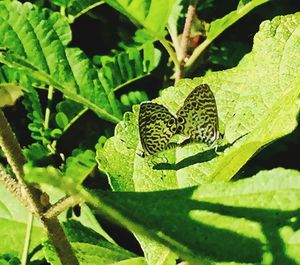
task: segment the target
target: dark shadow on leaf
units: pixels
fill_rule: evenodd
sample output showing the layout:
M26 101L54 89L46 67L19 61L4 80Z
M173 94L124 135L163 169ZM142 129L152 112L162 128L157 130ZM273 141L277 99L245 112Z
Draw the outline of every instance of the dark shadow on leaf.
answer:
M206 257L215 261L224 262L233 262L263 264L264 249L270 251L273 257L273 264L285 264L296 265L297 263L286 255L285 247L279 232L284 227L288 226L295 230L299 227L299 223L300 209L292 211L283 211L270 209L239 207L228 206L218 203L205 202L191 199L196 188L192 187L187 189L153 192L130 192L98 193L101 199L116 209L131 220L139 220L138 223L143 225L147 231L151 231L155 239L169 247L176 252L183 256L182 258L194 257L199 259ZM201 215L209 213L214 214L219 214L215 218L219 215L240 219L245 219L257 223L261 226L261 230L266 239L266 243L262 242L256 238L237 233L236 231L218 227L201 222ZM184 246L181 250L180 245ZM162 237L159 235L167 235Z
M247 133L239 137L231 143L227 143L219 147L217 151L213 148L186 158L175 164L166 163L162 163L156 164L153 167L154 170L177 170L199 163L207 162L218 156L218 153L223 152L228 148L232 146L238 141L250 133Z
M207 150L186 158L175 164L165 163L160 163L153 166L154 171L155 170L178 170L195 164L200 163L206 162L211 160L218 156L218 155L213 147L212 149ZM231 146L233 144L228 144L221 146L218 148L218 152L222 152L227 148Z

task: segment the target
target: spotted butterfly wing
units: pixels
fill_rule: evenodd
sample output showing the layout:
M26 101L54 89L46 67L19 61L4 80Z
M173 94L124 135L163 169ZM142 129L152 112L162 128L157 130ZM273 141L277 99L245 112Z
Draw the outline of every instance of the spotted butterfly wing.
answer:
M194 89L188 96L185 100L183 105L178 111L176 115L177 117L177 133L190 137L185 142L204 142L210 144L214 144L219 137L218 122L218 117L217 108L214 96L212 92L207 84L201 84Z
M139 116L138 120L139 124L139 131L141 143L144 151L144 156L151 155L164 150L170 148L169 142L172 136L176 133L177 127L177 121L175 117L169 112L167 108L162 105L155 103L149 102L145 102L140 105Z

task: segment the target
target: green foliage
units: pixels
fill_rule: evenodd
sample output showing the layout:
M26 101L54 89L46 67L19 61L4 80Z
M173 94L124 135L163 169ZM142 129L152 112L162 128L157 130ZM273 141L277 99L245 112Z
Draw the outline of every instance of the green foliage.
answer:
M199 80L184 80L176 87L165 90L161 98L157 98L156 102L166 105L173 113L177 111L190 91L200 83L208 83L215 93L219 114L221 132L225 134L223 146L218 149L224 151L220 156L215 155L214 150L200 144L193 144L180 149L166 151L164 155L168 159L166 164L162 156L155 165L137 154L141 148L139 144L137 121L137 108L133 108L135 113L124 116L124 121L117 126L115 136L107 140L104 148L98 150L98 157L100 166L108 175L113 189L119 191L148 191L180 188L213 181L230 180L246 162L261 148L266 144L292 131L296 125L296 118L299 108L297 101L299 90L299 77L297 72L290 69L298 69L300 65L299 55L295 55L293 51L299 49L299 37L293 33L299 24L299 16L278 17L271 22L265 22L261 27L261 31L256 35L253 49L236 68L221 72L209 73L203 78Z
M86 227L77 222L73 221L68 221L70 222L64 223L64 229L72 245L76 252L78 251L78 258L81 264L87 265L90 264L118 264L119 261L128 262L129 265L132 259L135 261L131 264L143 265L146 264L143 258L137 256L130 252L125 250L118 246L107 241L93 230ZM49 242L44 242L44 250L47 260L53 264L60 264L60 263L52 246Z
M298 219L299 211L298 207L299 203L300 174L298 171L279 168L269 171L263 171L251 178L231 183L214 183L177 190L138 193L134 192L98 193L99 203L104 204L108 207L107 212L112 208L118 213L126 226L148 236L168 246L174 251L194 264L198 264L207 257L214 261L232 261L238 264L244 263L257 264L296 264L300 263L298 236L299 232Z
M191 66L191 65L194 61L214 39L218 37L221 33L233 24L244 16L254 8L269 1L270 0L252 0L245 3L245 1L240 1L237 10L233 11L225 16L219 19L214 20L210 25L210 27L207 33L206 32L206 37L205 41L198 46L195 50L194 54L190 57L187 63L187 66Z
M11 262L6 264L17 264L19 263L14 263L17 256L20 260L23 247L26 229L26 225L28 220L28 215L29 213L27 209L21 205L19 201L1 185L0 188L0 235L2 239L0 246L0 251L1 255L0 260L1 265L2 259ZM30 253L37 246L42 243L45 238L46 238L45 231L42 229L41 224L37 222L34 222L32 234L31 238ZM9 259L14 260L12 263Z
M31 122L28 126L29 130L33 133L31 133L31 137L36 140L44 142L46 145L50 141L47 137L44 126L44 119L40 102L38 94L34 88L30 87L29 92L24 95L23 103L25 108L27 112L27 116Z
M216 14L208 15L211 8L221 9L225 4L213 0L199 1L187 48L188 56L180 62L179 50L188 1L130 0L80 1L52 0L47 10L43 1L36 1L36 5L14 1L0 1L0 106L9 105L4 97L14 95L16 87L19 94L9 102L14 103L22 89L25 114L10 120L17 135L25 135L28 129L32 139L22 139L21 145L27 162L24 167L26 182L31 183L49 195L50 202L54 204L67 194L89 204L80 203L81 213L77 216L69 209L59 216L67 236L81 264L175 264L180 260L196 264L300 264L299 225L300 172L296 170L278 168L262 171L253 176L245 175L242 167L265 146L290 133L296 128L299 109L300 40L299 35L300 13L276 17L261 24L259 31L255 36L251 52L244 56L251 44L239 37L221 39L217 44L211 45L216 38L256 7L271 1L265 0L236 1L237 9L218 19ZM206 82L214 93L217 103L220 131L224 137L218 144L218 154L210 147L202 143L193 143L183 147L165 151L153 157L142 158L138 126L139 104L156 96L161 88L168 86L154 102L165 105L173 115L182 105L188 94L198 85ZM4 244L0 244L0 264L20 264L28 212L0 186L0 234ZM56 251L37 220L33 225L28 264L61 264ZM108 232L103 229L99 222L102 217L122 225L135 235L144 252L144 257L138 256L115 243ZM76 37L72 40L77 22L70 26L79 16L86 14L85 18L93 19L98 27L105 20L105 12L114 14L103 33L95 30L92 42L100 49L91 53ZM182 68L184 74L195 74L192 79L181 79L173 86L169 86L169 80ZM218 69L237 66L223 71L213 72L208 67L212 66ZM0 148L0 163L9 168ZM181 142L185 137L177 135L171 140ZM195 32L201 36L198 43L193 39ZM229 182L238 175L245 180ZM200 78L196 71L207 72ZM108 177L109 189L103 172ZM101 47L109 43L109 49ZM18 127L20 122L22 129L20 134ZM210 45L208 53L203 52ZM202 12L208 16L203 19Z
M145 91L131 91L127 94L122 94L121 98L120 96L120 101L125 110L130 111L132 106L140 103L144 101L148 101L149 99Z
M31 182L40 183L55 184L54 186L66 191L73 192L77 186L81 184L85 179L92 171L96 165L96 162L94 158L94 152L90 150L83 151L79 149L75 149L70 157L67 158L65 167L61 170L58 169L52 166L42 167L34 167L32 164L28 163L25 165L24 169L26 176ZM32 151L28 154L32 154Z
M97 70L91 63L91 62L81 50L74 48L67 48L66 45L71 41L71 32L66 19L57 13L41 12L34 10L34 6L27 4L21 5L17 2L7 3L1 2L0 9L2 10L0 34L3 37L0 39L1 45L8 48L10 52L2 54L0 61L5 62L17 68L54 87L64 93L64 95L74 100L91 108L103 118L112 121L117 121L120 114L115 101L114 94L104 88L99 81ZM31 38L27 38L29 31ZM9 25L16 25L10 28Z
M160 54L159 50L155 49L152 43L148 42L143 45L141 49L135 48L128 48L126 52L119 52L116 56L112 57L106 56L98 56L94 57L94 62L102 65L102 68L98 71L101 83L106 90L113 90L115 91L119 89L123 86L138 79L142 78L150 74L150 73L157 65L160 59Z
M129 2L125 0L111 1L113 0L105 0L106 4L107 3L129 18L130 20L138 26L142 26L144 28L154 37L158 39L162 38L165 34L165 27L167 23L168 19L170 13L175 0L169 0L162 2L158 0L148 0L144 1L134 0Z
M249 51L250 47L246 46L244 43L236 41L225 41L221 43L220 42L220 46L211 45L209 51L209 59L208 57L209 62L215 65L228 68L235 66L236 66L241 59L245 53Z
M5 254L0 256L0 264L5 265L17 265L21 264L19 259L16 257L12 255L8 254Z
M55 122L58 127L62 130L62 133L68 129L82 114L85 110L82 105L68 99L59 102L56 106Z
M207 258L217 261L231 260L238 264L242 263L287 264L295 260L295 264L300 262L300 258L297 251L299 247L298 236L299 231L297 218L299 214L298 207L299 203L300 175L298 171L279 168L269 171L263 171L251 178L232 183L220 183L206 184L178 190L150 192L125 192L106 193L102 192L86 194L82 192L83 196L96 206L102 208L102 213L118 219L123 225L135 232L151 238L167 246L179 255L192 262L206 262ZM49 178L47 183L56 185L54 181ZM284 241L285 247L277 242ZM267 244L270 248L262 248Z
M166 105L173 113L177 111L190 91L200 83L209 83L216 97L220 122L220 131L225 134L222 150L222 155L218 156L210 148L200 144L192 144L181 149L170 150L165 152L168 158L168 163L161 162L152 169L152 165L135 153L140 149L139 143L137 121L137 109L133 109L135 113L126 115L123 123L118 125L114 136L107 141L103 149L98 151L98 156L101 166L109 175L115 188L131 182L136 190L157 190L184 187L214 180L230 180L234 175L256 151L264 145L292 131L296 125L296 117L299 107L297 100L299 92L299 77L296 69L300 68L300 56L294 54L294 50L299 49L299 37L293 34L299 23L299 15L279 17L270 22L265 22L261 27L260 32L256 35L252 52L245 57L236 68L220 72L212 72L200 79L181 81L176 88L171 87L165 90L161 98L154 101ZM122 160L122 166L115 167L114 162L119 156L128 158ZM230 146L225 146L227 141Z
M71 24L76 18L77 18L81 15L87 12L91 9L99 5L103 4L103 2L98 0L87 0L83 1L69 0L51 0L51 3L65 9L68 18Z
M98 71L79 49L65 47L71 41L71 31L65 19L57 13L50 14L50 19L47 19L47 12L38 12L33 6L26 4L22 6L16 2L12 3L1 3L1 8L4 12L2 17L3 25L2 27L3 37L0 41L10 52L3 52L0 61L25 72L36 79L46 83L61 91L67 97L88 107L96 112L101 117L110 121L118 121L120 114L113 91L124 85L150 73L156 66L159 60L159 53L150 42L142 48L143 55L142 59L138 50L132 49L125 53L121 53L114 58L107 59L101 63L105 66ZM18 16L22 21L22 28L18 23L14 28L7 25L17 23L14 16ZM37 28L37 32L33 30L32 26L44 20L42 28ZM24 32L31 32L33 38L28 40ZM4 32L11 37L4 38ZM35 48L38 42L40 49ZM121 75L111 75L116 72ZM32 16L27 16L28 11Z

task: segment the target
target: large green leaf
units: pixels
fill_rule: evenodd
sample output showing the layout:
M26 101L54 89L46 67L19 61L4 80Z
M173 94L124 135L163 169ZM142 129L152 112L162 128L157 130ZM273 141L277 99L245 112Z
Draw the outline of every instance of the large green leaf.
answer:
M172 9L175 0L167 0L163 1L157 0L130 0L132 1L124 0L106 0L104 1L123 14L133 21L137 26L141 26L145 28L150 34L158 39L162 38L165 34L165 27L168 21L169 15Z
M77 48L68 48L67 46L71 40L71 31L66 19L58 13L54 13L46 9L40 10L28 3L22 4L16 1L10 2L0 2L0 46L8 49L8 52L4 52L0 53L0 61L14 68L21 70L25 73L43 81L61 91L66 96L73 100L85 105L94 111L104 119L115 122L119 120L120 112L116 103L113 91L108 89L102 85L98 75L98 71L91 62L81 50Z
M240 264L300 264L299 218L300 188L300 172L281 168L268 171L262 171L254 177L232 183L211 183L178 190L147 192L98 192L98 200L94 194L85 196L88 200L98 207L103 214L107 214L131 230L137 232L164 244L177 253L181 258L189 260L194 264L205 264L210 261L219 262L234 262Z
M142 150L139 141L137 120L138 112L138 107L134 108L133 113L127 113L124 117L124 121L117 125L114 137L108 139L103 149L98 149L98 158L100 166L108 175L113 189L131 191L144 191L169 189L189 186L206 182L226 180L230 180L252 155L265 145L291 132L297 124L296 117L299 107L298 97L300 90L300 80L298 70L300 66L300 14L277 17L271 21L264 22L255 37L252 52L245 56L237 67L224 71L208 73L205 77L192 80L182 80L177 87L171 87L165 90L160 98L154 101L165 105L175 114L190 91L201 82L209 84L215 95L218 108L220 124L220 132L225 133L223 147L219 147L220 155L216 155L212 148L200 143L191 144L183 148L169 150L161 154L159 158L144 159L137 154Z

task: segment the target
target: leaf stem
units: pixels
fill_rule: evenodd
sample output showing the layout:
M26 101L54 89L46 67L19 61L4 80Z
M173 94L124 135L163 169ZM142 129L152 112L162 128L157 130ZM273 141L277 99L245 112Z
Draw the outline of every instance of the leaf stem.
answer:
M53 96L54 90L53 86L50 85L48 90L47 101L47 106L45 111L44 128L47 129L49 128L49 124L51 108Z
M72 16L68 15L68 20L70 24L74 22L76 18L77 19L80 16L84 14L92 9L105 3L104 1L99 1L95 3L91 5L90 5L86 8L81 10L79 13L74 16Z
M178 61L176 53L174 51L169 43L166 39L160 39L160 41L164 47L167 51L170 56L170 57L174 64L175 68L175 74L178 70L179 71L180 66L180 62Z
M180 44L178 38L177 32L173 32L168 26L168 31L172 41L172 43L174 47L177 57L178 57L179 52L180 53L179 49L180 51Z
M33 224L33 220L34 216L33 213L29 213L28 218L27 228L25 238L24 246L22 255L21 264L21 265L25 265L27 264L28 252L30 244L31 233Z

